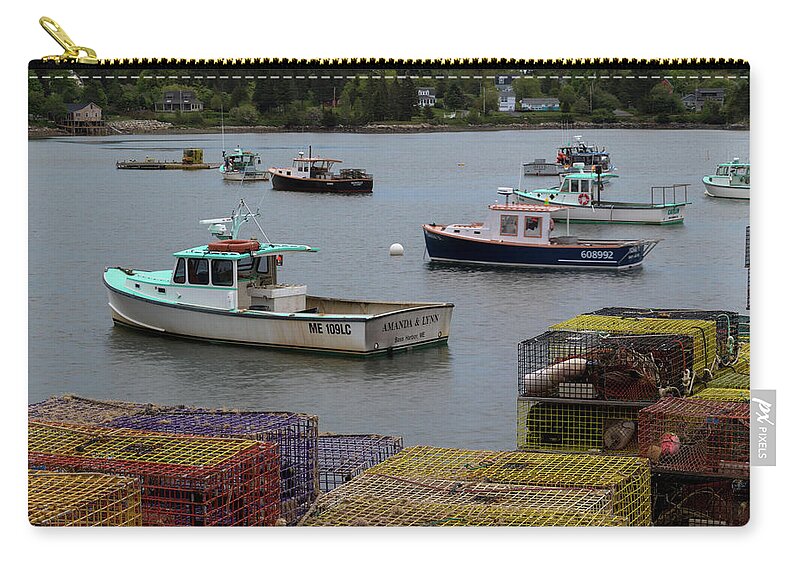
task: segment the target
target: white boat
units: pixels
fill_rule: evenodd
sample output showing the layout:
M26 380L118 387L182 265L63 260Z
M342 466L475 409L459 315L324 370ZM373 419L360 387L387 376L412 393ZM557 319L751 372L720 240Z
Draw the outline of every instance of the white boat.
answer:
M224 180L229 181L245 182L256 181L265 181L269 180L269 173L265 170L261 170L257 167L262 163L259 155L250 151L243 151L238 147L230 154L223 153L224 162L219 168Z
M581 172L564 175L560 186L526 191L520 190L514 191L519 203L527 204L565 206L570 207L569 220L576 223L608 223L653 224L664 225L684 222L684 212L687 205L688 184L677 184L669 186L651 186L650 202L626 202L606 199L602 194L610 179L617 178L617 174ZM552 216L556 221L567 221L567 211L555 211Z
M351 300L307 295L307 285L280 283L277 275L286 255L319 251L311 246L274 243L235 239L242 222L257 216L242 202L233 217L203 221L216 236L230 238L176 252L173 268L159 271L147 271L116 267L105 268L104 279L113 321L117 324L161 334L215 342L360 355L386 354L399 350L446 342L449 336L453 303L437 303ZM233 223L233 230L228 233L226 223Z
M707 176L703 178L703 183L705 187L705 194L712 197L738 199L744 199L749 200L750 196L750 163L741 163L738 158L734 158L731 162L719 164L714 175Z

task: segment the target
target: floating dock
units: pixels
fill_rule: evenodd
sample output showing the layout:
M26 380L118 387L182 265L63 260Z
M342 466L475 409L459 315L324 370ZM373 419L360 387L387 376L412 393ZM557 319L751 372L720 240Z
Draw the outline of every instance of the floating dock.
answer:
M158 161L148 157L141 161L134 160L122 161L118 161L116 164L117 169L148 170L197 170L218 168L222 163L207 163L203 162L203 149L184 149L183 153L183 157L180 162L174 161Z

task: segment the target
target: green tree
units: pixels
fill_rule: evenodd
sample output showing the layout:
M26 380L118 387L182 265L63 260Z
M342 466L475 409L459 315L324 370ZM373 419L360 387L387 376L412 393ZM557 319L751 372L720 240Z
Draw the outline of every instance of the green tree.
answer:
M542 97L542 93L540 88L538 79L530 77L523 77L512 80L512 86L518 101L524 98Z
M725 120L719 102L710 99L703 104L703 108L700 114L701 121L708 124L724 124Z
M569 83L565 83L560 89L558 95L561 112L566 113L572 111L572 105L577 101L577 95L572 87Z
M35 116L41 116L46 115L45 108L46 98L43 87L37 78L31 78L28 82L28 114Z
M57 93L51 93L46 99L43 106L43 114L49 118L55 120L60 120L64 119L67 112L66 105L61 95Z
M245 103L230 110L230 116L232 121L240 124L249 125L257 124L259 117L258 111L255 106L250 103Z
M462 109L466 106L466 98L460 86L453 80L448 86L444 94L444 107L451 110Z
M570 111L576 114L588 114L590 110L589 107L589 103L586 98L581 96L577 98L570 108Z
M238 107L244 104L250 103L250 95L246 84L239 82L236 86L231 93L231 99L230 103L232 107Z
M258 80L255 85L252 97L252 102L261 113L266 113L270 111L276 106L274 89L272 80L267 79L262 80Z
M645 111L651 114L669 114L679 112L681 103L676 95L663 83L659 82L652 87L648 96L644 98L645 106Z

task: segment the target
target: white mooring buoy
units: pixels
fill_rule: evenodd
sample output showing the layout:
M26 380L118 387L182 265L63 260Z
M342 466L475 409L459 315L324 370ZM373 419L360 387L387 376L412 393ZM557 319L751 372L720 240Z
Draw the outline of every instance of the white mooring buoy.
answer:
M399 243L395 243L390 246L389 251L390 255L393 256L400 256L404 255L404 250L403 246Z

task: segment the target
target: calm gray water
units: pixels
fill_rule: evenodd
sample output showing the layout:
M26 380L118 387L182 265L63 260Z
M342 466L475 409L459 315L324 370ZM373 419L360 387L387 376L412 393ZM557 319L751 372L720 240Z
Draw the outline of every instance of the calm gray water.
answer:
M563 136L560 131L413 134L405 135L315 134L226 135L226 144L260 152L264 167L288 165L296 152L312 144L316 153L344 159L344 167L363 167L375 175L375 194L361 197L274 192L267 182L244 186L223 182L217 171L116 171L115 161L149 157L179 161L182 147L202 147L209 162L221 156L222 138L214 135L63 138L29 141L29 401L34 402L55 394L76 393L87 397L314 413L324 431L401 434L407 443L502 449L515 448L516 347L519 341L544 332L547 326L580 313L610 305L707 308L745 311L744 231L749 222L748 203L705 198L700 177L713 171L717 163L737 156L749 159L749 132L609 130L582 132L585 141L607 146L621 176L605 194L609 198L648 200L653 185L690 183L690 205L683 225L671 227L573 225L572 234L610 238L663 237L640 270L620 273L475 269L432 266L425 261L421 224L481 221L499 186L519 186L519 163L539 157L551 159ZM210 241L199 219L228 215L241 196L263 213L260 222L271 240L320 246L320 253L287 257L282 281L309 284L309 293L354 298L455 302L450 345L368 360L215 345L151 336L112 325L101 275L107 264L154 270L172 268L171 252ZM387 248L396 241L405 245L405 257L390 258ZM555 179L524 177L522 188L535 188Z

